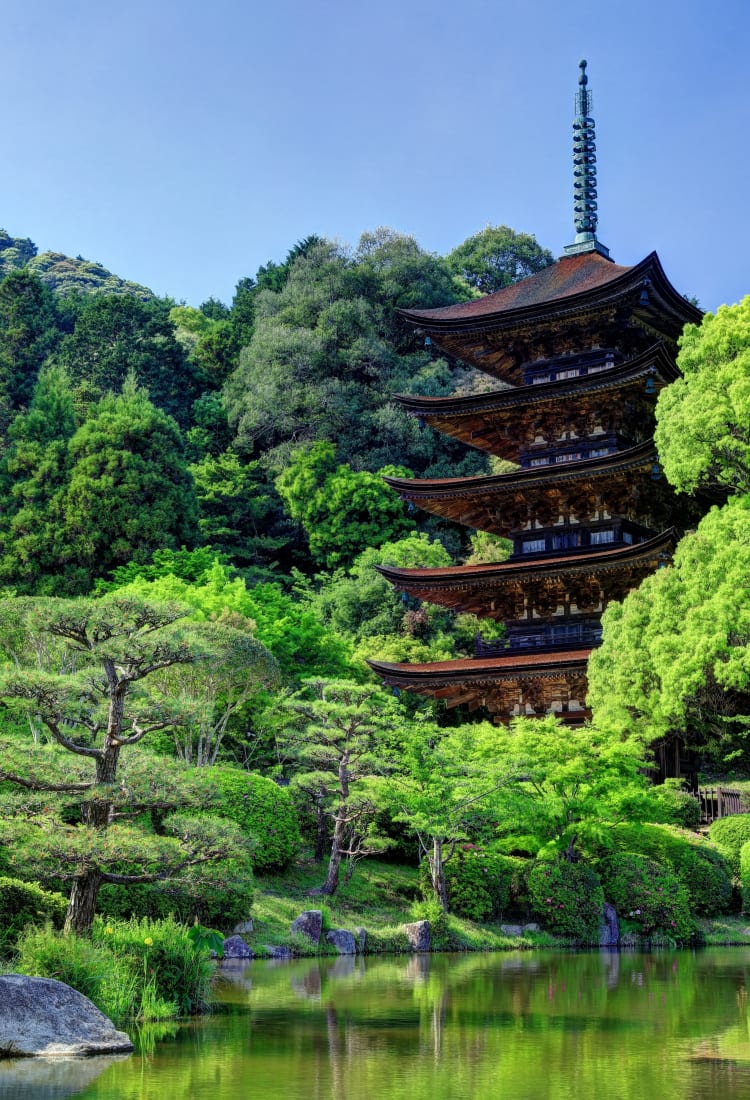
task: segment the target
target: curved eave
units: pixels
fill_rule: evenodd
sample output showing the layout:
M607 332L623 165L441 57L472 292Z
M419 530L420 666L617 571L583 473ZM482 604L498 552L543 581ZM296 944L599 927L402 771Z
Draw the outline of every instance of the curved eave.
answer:
M434 418L446 419L450 417L473 417L523 406L557 401L616 390L640 381L654 368L661 385L667 385L680 377L680 373L667 349L660 342L627 362L603 371L568 379L534 385L515 386L487 393L464 396L430 397L394 393L393 398L411 415L429 421ZM448 430L441 425L441 430Z
M464 659L426 664L399 664L370 660L366 663L389 686L429 694L442 688L469 686L490 686L501 681L513 681L543 678L552 678L573 672L584 673L591 649L587 648L578 650L543 654L528 654L486 659Z
M384 476L383 480L403 498L421 506L428 500L470 499L474 497L503 495L534 488L553 487L560 482L602 477L646 466L656 460L656 449L652 439L602 458L583 460L540 468L528 469L505 474L474 477L435 479L412 479Z
M515 307L503 307L502 299L495 301L502 293L486 296L486 312L476 303L461 303L454 306L421 311L413 310L399 310L400 316L431 335L483 332L489 329L498 331L537 322L542 318L563 317L577 312L610 305L628 297L643 288L645 278L649 280L649 296L653 290L662 305L679 323L679 328L688 323L699 323L703 315L701 310L689 303L669 282L656 252L652 252L639 263L626 269L622 273L582 291L556 296ZM538 279L540 274L529 276L529 281Z
M565 577L631 568L634 565L658 558L676 545L678 535L674 527L645 542L630 546L581 554L569 554L526 562L517 560L491 564L423 569L414 568L410 569L382 565L375 568L399 590L411 591L416 588L462 588L498 586L520 580Z

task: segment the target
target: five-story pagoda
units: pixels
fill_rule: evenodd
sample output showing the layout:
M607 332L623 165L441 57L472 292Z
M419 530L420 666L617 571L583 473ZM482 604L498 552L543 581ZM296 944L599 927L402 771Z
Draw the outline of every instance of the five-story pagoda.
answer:
M698 322L702 314L671 286L655 252L633 267L616 265L597 237L596 154L586 62L581 62L574 126L574 203L576 238L555 264L494 294L446 308L401 311L438 349L493 376L505 385L495 392L443 398L397 396L404 409L438 430L516 464L515 472L470 478L386 479L404 500L438 516L513 540L512 556L496 564L434 569L381 568L391 583L409 596L505 622L507 635L501 643L479 643L474 659L420 664L369 663L388 685L443 699L451 706L484 707L500 722L517 715L554 712L572 722L586 718L586 662L601 636L600 616L609 600L620 599L666 559L687 516L661 475L653 438L655 400L660 389L677 377L676 341L686 322Z

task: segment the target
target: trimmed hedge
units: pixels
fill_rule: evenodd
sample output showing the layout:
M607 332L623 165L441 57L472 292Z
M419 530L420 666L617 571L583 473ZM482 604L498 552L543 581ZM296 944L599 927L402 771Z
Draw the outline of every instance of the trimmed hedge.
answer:
M25 928L35 925L43 925L49 922L56 928L62 928L67 910L68 900L61 894L48 891L33 883L9 877L0 877L0 955L6 955L15 948L18 936Z
M532 911L544 926L556 934L572 937L583 943L597 943L604 902L604 894L599 876L589 864L560 861L541 861L535 864L529 875L528 884Z
M221 813L236 824L258 843L252 854L253 868L258 871L282 870L292 861L298 850L300 842L298 819L287 790L264 776L234 768L212 767L209 774L222 793Z
M464 847L456 850L454 856L444 865L450 912L474 921L492 921L500 918L517 895L523 867L526 861L472 847ZM422 887L425 898L430 896L429 870L424 860L421 870Z
M691 915L687 891L674 872L666 865L635 852L620 852L613 855L601 863L601 874L606 898L616 909L620 920L646 936L662 933L677 941L687 941L695 930Z
M713 822L709 828L709 835L711 839L726 855L729 860L733 874L739 879L741 872L741 850L744 844L750 840L750 813L744 813L721 818Z

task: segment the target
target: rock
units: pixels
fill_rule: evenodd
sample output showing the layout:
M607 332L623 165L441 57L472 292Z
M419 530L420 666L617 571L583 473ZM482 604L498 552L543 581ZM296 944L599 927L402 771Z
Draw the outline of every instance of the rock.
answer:
M97 1078L112 1066L129 1058L129 1054L118 1054L89 1057L45 1057L0 1059L0 1100L65 1100L79 1096L92 1085Z
M248 959L253 957L253 952L243 938L239 935L232 935L224 940L223 951L223 957L228 960L241 959Z
M609 903L605 902L603 908L602 919L599 928L599 934L598 941L600 946L604 947L617 945L620 939L618 918L614 906Z
M523 933L532 932L540 932L540 925L535 922L528 922L523 927Z
M252 919L247 920L239 923L233 928L233 934L241 936L252 935L254 931L254 923Z
M503 924L500 926L501 932L505 935L510 936L521 937L524 932L524 926L517 924Z
M327 943L335 947L340 955L354 955L356 952L356 942L355 937L351 932L341 929L332 929L326 933L325 939Z
M429 952L431 949L431 943L430 922L426 920L419 921L404 925L403 929L412 948L418 952Z
M301 933L309 938L313 944L318 945L322 934L322 911L318 910L309 910L301 913L291 924L291 933Z
M359 927L355 929L354 934L357 941L357 949L360 954L364 954L366 949L367 933L365 927Z
M278 960L286 960L294 958L292 952L288 947L282 946L264 945L266 951L270 957L270 958Z
M55 980L11 974L0 976L0 1056L75 1056L128 1052L133 1051L133 1045L126 1034L115 1029L111 1021L101 1013L89 999L65 984Z

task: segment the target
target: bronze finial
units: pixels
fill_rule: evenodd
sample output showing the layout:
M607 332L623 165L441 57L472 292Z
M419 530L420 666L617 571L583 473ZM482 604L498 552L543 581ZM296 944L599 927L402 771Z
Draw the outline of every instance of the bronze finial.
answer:
M575 98L575 118L573 125L574 201L574 222L577 233L575 243L565 248L567 254L588 251L596 251L608 257L608 250L596 238L598 215L596 167L595 123L591 113L593 109L593 96L588 87L587 62L583 59L579 63L578 89Z

